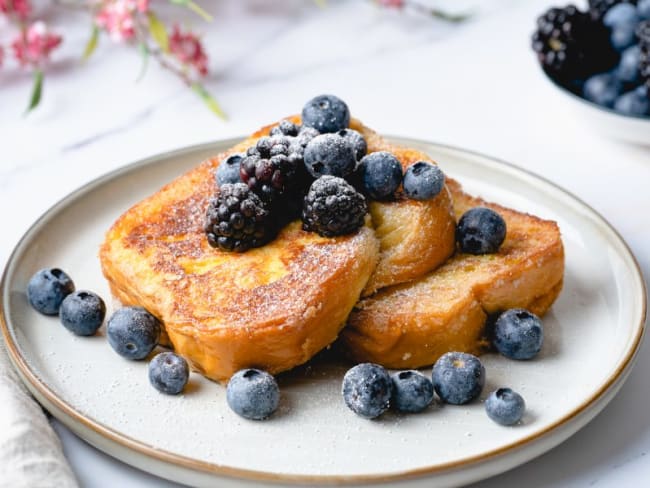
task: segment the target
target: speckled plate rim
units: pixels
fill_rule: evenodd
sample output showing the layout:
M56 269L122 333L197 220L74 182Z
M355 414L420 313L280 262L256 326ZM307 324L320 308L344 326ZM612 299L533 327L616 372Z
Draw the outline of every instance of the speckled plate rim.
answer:
M372 475L327 476L286 474L242 469L209 463L157 449L120 433L85 416L58 396L31 368L27 360L21 353L12 331L15 327L9 321L7 310L9 301L9 283L18 259L33 237L48 220L71 204L108 182L146 166L155 164L159 160L212 150L216 153L239 142L243 138L235 138L197 145L155 155L124 166L99 177L69 194L44 213L26 232L16 245L7 262L0 283L0 327L9 357L24 383L37 400L59 420L95 447L129 464L158 475L170 474L170 479L180 479L167 469L160 471L160 467L176 468L186 473L196 472L214 476L223 476L244 481L298 484L362 484L412 480L429 475L450 473L456 470L479 466L526 447L530 449L528 454L497 469L486 470L485 475L471 477L473 481L499 473L528 461L558 445L581 428L603 409L621 387L634 363L644 334L647 305L646 286L638 263L627 244L616 230L596 211L572 194L546 179L514 165L473 151L416 139L387 136L392 141L412 147L436 147L441 150L466 155L498 171L533 182L545 191L582 210L584 216L609 235L607 240L617 245L616 251L631 273L631 284L636 296L634 301L639 304L634 314L638 319L631 341L623 357L597 390L577 407L543 430L511 444L460 460L397 473ZM548 435L555 432L559 434L551 440ZM547 441L534 447L535 441Z

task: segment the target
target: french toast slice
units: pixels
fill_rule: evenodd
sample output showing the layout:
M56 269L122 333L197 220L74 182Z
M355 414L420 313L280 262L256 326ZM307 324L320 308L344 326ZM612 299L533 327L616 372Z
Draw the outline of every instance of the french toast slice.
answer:
M442 192L433 199L424 201L411 200L398 193L394 201L369 201L369 209L376 234L380 242L380 258L377 266L362 293L363 296L368 296L382 288L416 279L439 266L451 256L455 247L455 231L456 223L451 196L446 184ZM362 133L368 144L368 153L379 151L389 151L397 157L405 171L410 166L419 161L435 162L426 154L416 150L391 144L376 133L354 119L350 122L352 128Z
M220 251L209 247L203 231L203 221L208 202L217 189L213 171L227 154L243 152L275 125L269 125L225 153L202 163L124 213L108 231L100 251L102 270L115 297L126 305L141 305L158 317L164 325L164 339L191 362L194 368L210 378L223 382L243 367L258 367L277 373L301 364L335 340L363 289L368 293L381 286L407 281L421 275L444 261L453 251L453 235L455 224L450 195L447 189L430 201L418 202L399 197L394 202L370 203L371 217L366 217L366 226L353 235L327 238L302 230L299 220L290 224L268 245L239 254ZM426 156L415 151L394 147L353 119L351 127L360 131L367 140L369 151L391 150L405 167ZM370 221L377 221L377 240Z
M475 206L486 206L495 210L505 219L507 227L506 239L497 253L482 255L457 254L436 270L413 282L387 288L358 303L348 319L348 325L343 329L340 340L347 354L357 361L367 361L398 369L423 367L432 364L443 354L449 351L462 351L477 354L483 352L488 344L485 338L485 324L489 315L511 308L525 308L539 315L544 314L552 305L562 289L564 266L564 253L559 229L556 223L487 202L464 193L457 182L448 179L457 217Z

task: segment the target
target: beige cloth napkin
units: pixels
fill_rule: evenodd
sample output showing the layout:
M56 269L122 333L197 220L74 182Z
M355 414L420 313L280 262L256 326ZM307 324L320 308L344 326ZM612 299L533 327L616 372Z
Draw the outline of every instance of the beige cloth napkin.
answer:
M28 392L18 377L9 361L5 348L4 341L0 337L0 488L76 488L78 485L68 463L63 454L60 441L50 425L41 407Z

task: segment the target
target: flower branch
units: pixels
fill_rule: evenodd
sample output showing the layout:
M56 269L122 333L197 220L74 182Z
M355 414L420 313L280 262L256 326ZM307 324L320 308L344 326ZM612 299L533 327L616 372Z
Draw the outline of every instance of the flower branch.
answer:
M453 14L437 8L433 8L414 0L374 0L378 5L385 7L405 10L406 9L410 9L418 13L432 17L446 22L457 23L465 21L471 17L471 13L459 14Z
M164 68L176 76L197 94L210 110L220 117L225 119L225 114L217 102L200 82L208 73L208 58L201 41L197 35L176 25L169 29L151 6L150 0L87 0L81 1L53 0L61 7L87 11L91 25L91 34L81 54L81 60L85 62L92 56L104 34L114 42L130 46L138 50L143 58L143 67L138 79L144 74L150 56ZM45 71L51 54L62 42L62 36L49 31L44 21L32 20L33 10L30 0L0 0L0 15L6 16L17 32L15 39L7 47L0 45L0 68L6 60L10 51L19 66L33 72L33 84L27 112L33 110L39 103L42 97ZM167 0L172 4L188 9L205 20L212 20L210 14L192 0Z

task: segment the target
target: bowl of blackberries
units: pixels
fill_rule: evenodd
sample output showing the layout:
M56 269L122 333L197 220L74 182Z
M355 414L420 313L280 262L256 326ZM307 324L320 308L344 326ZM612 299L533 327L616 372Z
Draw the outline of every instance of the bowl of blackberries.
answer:
M573 100L574 105L593 126L617 138L645 145L650 145L650 0L588 0L587 9L581 9L573 5L551 8L538 17L536 29L532 37L532 47L544 72L551 81Z

